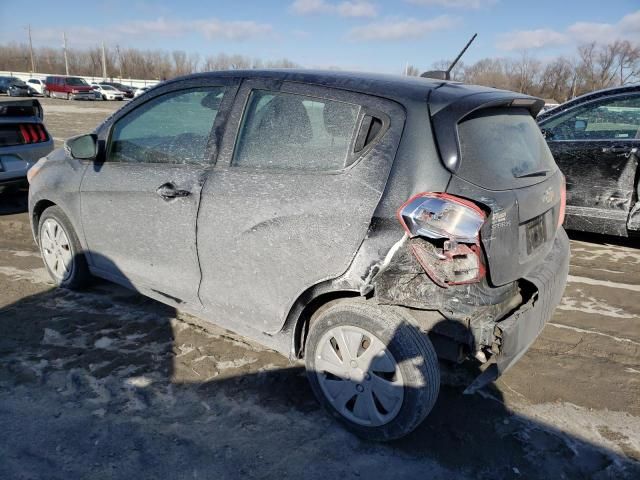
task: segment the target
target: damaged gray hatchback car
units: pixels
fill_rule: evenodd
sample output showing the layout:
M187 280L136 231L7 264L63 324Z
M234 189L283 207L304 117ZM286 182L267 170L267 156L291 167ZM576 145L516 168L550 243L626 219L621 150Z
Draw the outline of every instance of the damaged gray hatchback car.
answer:
M439 393L440 361L481 363L481 374L469 387L470 392L495 379L523 355L551 316L562 295L568 272L569 246L562 224L564 213L564 181L535 122L543 101L515 93L428 79L361 74L288 70L216 72L178 78L148 91L111 116L91 134L71 139L32 169L29 208L34 234L51 277L62 287L81 288L94 276L113 281L258 341L296 360L304 359L312 389L320 402L352 431L369 439L388 440L408 434L428 415Z

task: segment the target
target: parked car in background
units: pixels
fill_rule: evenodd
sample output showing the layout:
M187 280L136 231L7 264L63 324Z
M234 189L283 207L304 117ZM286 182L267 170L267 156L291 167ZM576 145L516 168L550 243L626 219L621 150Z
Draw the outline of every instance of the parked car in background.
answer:
M101 82L102 85L107 85L111 86L120 91L124 93L125 98L133 98L134 96L135 88L116 82Z
M140 87L136 89L134 94L134 98L136 98L142 94L150 89L152 87L143 86L145 87Z
M369 439L388 440L408 434L428 415L439 393L439 360L486 362L487 366L468 390L473 391L494 380L518 360L536 338L561 298L568 274L569 244L563 228L563 179L534 119L543 101L516 93L419 78L329 71L253 70L200 74L164 82L116 112L92 133L71 139L30 170L29 217L47 269L57 286L81 289L93 275L114 281L254 339L294 359L304 358L312 390L328 411L355 433Z
M556 101L552 99L545 99L545 103L541 110L539 115L541 115L559 106L561 104Z
M26 83L29 87L34 90L37 94L44 95L46 87L45 81L40 79L33 78L29 78Z
M95 96L91 87L85 80L79 77L52 76L48 76L45 80L46 89L45 94L50 97L55 98L64 98L68 100L94 100Z
M26 177L28 169L40 158L45 156L53 150L53 141L43 123L43 112L40 103L36 100L13 100L11 101L0 101L0 190L26 185L27 181Z
M28 97L32 95L26 83L20 79L15 77L0 77L0 93L4 93L9 96L16 97Z
M640 156L640 84L594 92L577 98L539 116L538 121L556 162L565 175L567 184L567 216L565 225L569 229L624 236L640 232L640 193L638 164Z
M120 101L124 99L125 94L121 91L110 85L93 83L91 86L95 91L99 92L103 100L118 100Z

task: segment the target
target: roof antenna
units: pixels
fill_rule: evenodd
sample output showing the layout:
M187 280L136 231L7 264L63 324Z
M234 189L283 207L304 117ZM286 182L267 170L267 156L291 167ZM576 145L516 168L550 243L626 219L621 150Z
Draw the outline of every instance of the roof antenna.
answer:
M427 71L419 75L424 78L428 78L440 80L450 80L451 72L455 66L477 36L479 34L475 33L471 38L446 71L440 70Z

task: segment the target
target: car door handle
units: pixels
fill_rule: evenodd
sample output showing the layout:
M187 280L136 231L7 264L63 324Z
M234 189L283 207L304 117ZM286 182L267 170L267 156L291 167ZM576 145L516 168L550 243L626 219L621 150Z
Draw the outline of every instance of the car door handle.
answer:
M159 187L156 191L157 194L165 200L170 200L175 198L191 196L191 192L187 190L178 189L173 183L167 182Z
M630 146L614 145L616 146L607 147L603 147L602 150L603 153L625 154L629 154L634 153L638 150L636 148L628 147Z

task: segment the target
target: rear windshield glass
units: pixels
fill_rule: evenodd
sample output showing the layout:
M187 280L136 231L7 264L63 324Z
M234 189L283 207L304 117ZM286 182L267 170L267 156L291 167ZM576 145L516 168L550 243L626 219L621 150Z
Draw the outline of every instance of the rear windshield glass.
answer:
M499 190L516 188L534 184L544 180L554 173L557 168L548 146L535 121L526 109L515 108L484 109L467 118L458 125L461 163L457 174L464 179L488 189Z

